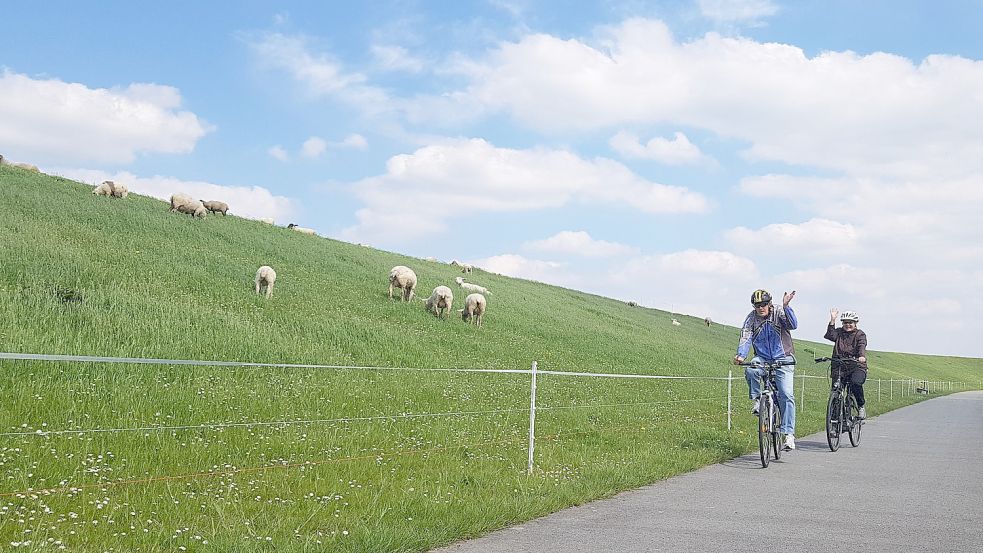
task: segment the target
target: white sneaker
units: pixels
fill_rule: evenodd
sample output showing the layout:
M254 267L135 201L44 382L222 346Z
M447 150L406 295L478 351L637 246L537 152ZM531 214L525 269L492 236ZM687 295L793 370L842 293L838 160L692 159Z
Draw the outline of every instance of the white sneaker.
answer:
M788 434L786 436L783 449L787 451L789 450L793 450L796 448L795 443L794 435Z
M755 415L759 414L760 404L760 400L758 399L754 399L753 402L751 412L754 416Z
M860 419L864 419L866 418L866 414L865 407L860 407L859 410L859 417Z

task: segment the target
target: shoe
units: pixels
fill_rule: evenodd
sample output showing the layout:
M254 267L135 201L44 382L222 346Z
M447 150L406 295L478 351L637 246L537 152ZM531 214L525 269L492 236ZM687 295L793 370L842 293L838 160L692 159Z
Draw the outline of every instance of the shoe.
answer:
M864 419L866 418L866 414L865 407L860 407L859 410L859 417L860 419Z
M754 399L752 407L751 412L754 416L755 415L759 414L760 404L760 400L758 399Z
M789 450L793 450L796 448L795 443L794 435L788 434L786 436L783 449L787 451Z

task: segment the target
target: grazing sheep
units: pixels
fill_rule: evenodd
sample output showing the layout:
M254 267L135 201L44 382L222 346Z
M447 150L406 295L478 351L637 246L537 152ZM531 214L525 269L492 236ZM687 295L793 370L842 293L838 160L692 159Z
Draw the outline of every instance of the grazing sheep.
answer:
M229 208L228 204L224 202L218 201L207 201L201 200L204 207L211 212L216 213L221 212L225 217Z
M259 221L271 225L275 225L275 222L273 218L260 218Z
M92 192L93 194L101 196L112 196L113 192L113 185L112 181L105 181L94 188Z
M427 261L436 262L438 261L436 257L434 256L429 256L424 259Z
M638 303L634 301L628 301L627 304L630 307L637 307L638 305Z
M415 288L417 284L417 277L414 271L405 266L396 266L391 269L389 276L389 298L392 299L394 287L402 290L402 299L409 302L413 297Z
M478 285L466 282L462 277L456 277L455 280L456 283L465 290L469 292L492 295L488 289Z
M705 323L707 327L710 327L712 324L712 320L708 317L707 316L704 320Z
M487 306L486 298L482 294L476 293L468 295L465 300L465 308L458 311L462 313L462 320L473 323L480 327L482 322L482 318Z
M199 200L196 200L189 196L181 193L174 193L170 199L171 211L183 213L202 218L206 217L207 211Z
M260 294L261 285L266 285L266 291L265 295L268 300L271 297L274 284L277 277L276 273L272 267L263 265L257 270L255 278L255 288L256 294Z
M291 229L301 233L309 235L316 236L316 231L310 228L300 227L293 223L290 223L286 228Z
M128 195L128 189L125 185L113 183L112 181L106 181L109 182L112 188L112 196L118 198L126 198Z
M671 320L672 325L676 326L680 326L681 324L677 319L673 318L672 317L672 322Z
M448 264L460 267L462 269L462 273L471 273L473 269L472 265L466 263L460 262L455 259Z
M425 302L426 309L431 312L436 316L441 317L444 313L449 313L452 308L453 300L453 294L450 288L446 286L439 286L434 288L432 294Z
M23 169L36 172L40 172L38 168L32 164L17 162L13 162L9 161L0 154L0 165L6 165Z

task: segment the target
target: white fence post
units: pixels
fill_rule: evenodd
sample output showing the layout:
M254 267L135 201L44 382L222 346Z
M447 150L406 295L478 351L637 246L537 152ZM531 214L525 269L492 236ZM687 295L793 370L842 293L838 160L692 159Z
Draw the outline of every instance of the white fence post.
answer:
M800 388L800 401L799 412L802 413L805 407L804 401L805 389L805 375L802 375L801 379Z
M877 391L878 397L878 401L882 400L881 399L881 379L877 379L878 386Z
M893 385L894 379L890 379L889 381L890 389L890 399L893 400Z
M527 475L531 475L533 470L535 439L536 396L537 384L537 362L533 361L531 368L531 384L530 407L529 438Z
M728 370L728 382L727 389L728 393L727 402L727 429L730 431L732 427L732 381L733 379L732 370Z

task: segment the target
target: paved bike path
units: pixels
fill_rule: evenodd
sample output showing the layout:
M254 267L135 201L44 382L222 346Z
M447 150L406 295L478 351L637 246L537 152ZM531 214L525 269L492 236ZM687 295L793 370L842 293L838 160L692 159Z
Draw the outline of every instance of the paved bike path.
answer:
M921 402L868 420L860 448L851 448L846 434L839 452L829 452L824 432L797 439L798 450L789 452L767 469L762 469L757 453L727 461L609 498L570 508L545 517L438 550L442 553L603 552L707 552L826 552L839 549L861 553L884 552L983 552L983 392L965 392Z

